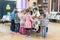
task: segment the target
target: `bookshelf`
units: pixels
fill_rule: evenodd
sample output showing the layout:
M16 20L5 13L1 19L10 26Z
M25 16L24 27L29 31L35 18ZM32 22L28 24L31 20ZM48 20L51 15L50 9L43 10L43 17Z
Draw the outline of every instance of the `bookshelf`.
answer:
M43 7L47 9L45 10L48 10L48 0L43 0Z
M46 8L48 11L48 0L38 0L37 3L43 6L42 7L42 8Z

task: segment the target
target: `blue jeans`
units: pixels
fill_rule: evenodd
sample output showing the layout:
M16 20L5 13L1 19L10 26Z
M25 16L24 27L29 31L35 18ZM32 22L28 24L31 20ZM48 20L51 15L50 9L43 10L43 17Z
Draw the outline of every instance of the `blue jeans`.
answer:
M15 23L15 32L19 32L20 27L20 23Z
M12 32L15 32L15 24L14 20L11 20L11 24L10 29Z
M46 37L46 27L44 26L42 26L42 37L46 38L44 37Z
M48 32L48 27L46 27L46 32Z

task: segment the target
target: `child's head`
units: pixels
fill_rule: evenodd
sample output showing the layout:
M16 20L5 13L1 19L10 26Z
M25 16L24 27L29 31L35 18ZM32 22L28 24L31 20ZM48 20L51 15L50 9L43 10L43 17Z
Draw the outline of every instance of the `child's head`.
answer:
M46 12L47 11L46 8L43 8L43 12Z
M30 10L31 10L31 7L27 8Z
M46 14L42 14L42 19L46 17Z
M16 14L19 13L16 9L14 13Z
M38 8L34 8L33 10L34 12L38 11Z
M26 13L29 13L31 11L28 9L26 9Z
M25 14L25 10L22 10L21 13Z
M35 2L33 2L33 6L36 6L38 4Z

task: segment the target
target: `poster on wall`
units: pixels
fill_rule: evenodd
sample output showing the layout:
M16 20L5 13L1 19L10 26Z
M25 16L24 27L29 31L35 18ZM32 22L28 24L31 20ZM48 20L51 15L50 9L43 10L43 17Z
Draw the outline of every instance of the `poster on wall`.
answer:
M6 5L6 10L10 10L11 8L9 4Z
M27 9L28 4L28 0L17 0L17 9L21 9L19 10L23 9Z
M15 0L4 0L7 1L17 1Z

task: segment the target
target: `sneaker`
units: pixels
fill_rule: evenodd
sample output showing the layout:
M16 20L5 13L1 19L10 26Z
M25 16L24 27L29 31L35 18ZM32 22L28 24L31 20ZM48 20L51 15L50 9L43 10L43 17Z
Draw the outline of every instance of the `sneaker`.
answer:
M46 38L46 36L41 36L44 38Z
M26 37L32 38L32 36L30 35Z
M36 32L36 30L32 30L35 32Z

